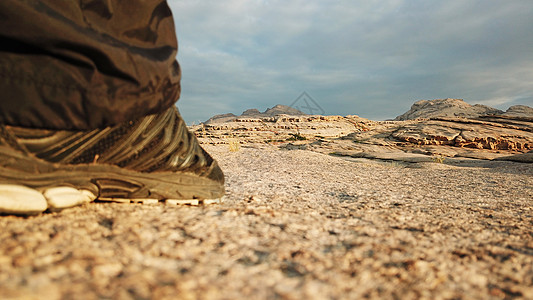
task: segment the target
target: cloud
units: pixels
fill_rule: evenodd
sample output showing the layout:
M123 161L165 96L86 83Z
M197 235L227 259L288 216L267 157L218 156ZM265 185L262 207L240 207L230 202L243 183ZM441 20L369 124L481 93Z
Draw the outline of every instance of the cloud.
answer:
M392 118L404 112L415 100L453 97L462 98L471 103L491 103L495 105L520 104L533 105L533 61L530 49L533 49L533 23L529 20L533 12L533 1L472 0L427 1L417 0L343 0L331 1L309 0L238 0L218 1L169 0L174 13L180 46L178 58L183 68L183 93L179 105L187 120L205 120L214 114L230 112L239 113L248 108L265 109L279 103L288 105L303 91L307 91L330 114L355 114L376 119Z
M507 104L513 102L514 99L513 99L506 97L497 97L499 98L486 99L477 101L477 103L486 105L491 106L499 106Z

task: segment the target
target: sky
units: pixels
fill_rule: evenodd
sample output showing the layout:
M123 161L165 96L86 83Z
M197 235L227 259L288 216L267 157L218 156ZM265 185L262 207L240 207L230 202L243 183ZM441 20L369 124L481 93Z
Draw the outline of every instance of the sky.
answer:
M256 108L262 111L279 104L299 106L305 100L328 115L356 115L375 120L391 119L407 111L414 102L424 99L460 98L471 104L483 104L504 110L513 105L533 105L533 0L455 0L439 1L415 0L167 0L174 14L179 46L177 57L182 69L182 93L177 105L188 124L204 121L216 114L228 113L241 114L245 109Z

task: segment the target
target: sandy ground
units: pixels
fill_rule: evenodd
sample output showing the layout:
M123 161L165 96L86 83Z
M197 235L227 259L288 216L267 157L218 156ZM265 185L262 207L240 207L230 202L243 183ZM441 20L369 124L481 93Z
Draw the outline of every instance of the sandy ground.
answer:
M25 218L13 216L0 216L0 298L5 299L275 299L353 299L357 298L404 299L487 299L533 298L533 164L505 162L467 161L461 164L429 163L405 164L335 157L308 151L246 148L231 153L226 145L207 148L219 161L227 176L227 194L223 203L201 207L183 207L94 203L60 212Z

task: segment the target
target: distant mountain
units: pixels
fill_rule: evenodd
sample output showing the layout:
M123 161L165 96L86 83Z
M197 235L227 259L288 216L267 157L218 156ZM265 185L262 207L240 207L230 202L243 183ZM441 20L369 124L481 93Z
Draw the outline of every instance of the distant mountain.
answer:
M394 119L398 121L425 118L448 117L471 118L476 118L488 115L500 115L518 117L533 117L533 109L530 107L522 105L511 106L506 112L484 105L477 104L471 105L465 102L461 99L456 99L446 98L448 99L425 100L421 100L413 104L410 110Z
M273 116L282 114L293 115L306 115L306 114L297 109L287 106L278 104L278 105L266 110L263 114L265 116Z
M523 105L517 105L509 107L505 112L501 110L484 105L478 104L472 105L465 102L461 99L457 99L447 98L448 99L421 100L414 103L409 111L393 119L399 121L419 119L442 118L476 118L493 115L517 118L533 118L533 108ZM239 116L231 113L215 115L208 120L203 124L221 123L230 122L240 118L257 118L270 117L283 114L290 115L307 115L301 111L292 107L279 104L262 112L256 109L250 109L246 110Z
M297 109L284 105L277 104L273 107L266 110L263 113L256 109L249 109L245 111L239 116L237 116L231 113L216 115L212 117L208 120L203 123L207 124L218 123L222 123L232 121L238 118L245 117L252 118L271 117L277 115L285 114L290 115L304 115L306 114Z
M510 108L502 115L506 116L517 117L526 117L533 118L533 108L523 105L515 105L515 106L508 107Z

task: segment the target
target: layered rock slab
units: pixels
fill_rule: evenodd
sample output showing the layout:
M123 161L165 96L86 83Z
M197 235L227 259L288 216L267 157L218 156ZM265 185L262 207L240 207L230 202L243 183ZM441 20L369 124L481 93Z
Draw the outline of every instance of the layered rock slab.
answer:
M398 140L420 145L443 145L464 148L469 148L495 150L506 150L523 152L533 148L533 132L527 130L532 127L524 122L524 127L512 126L498 122L496 118L492 118L491 121L479 120L451 119L441 119L443 118L424 121L417 121L406 124L401 124L396 131L390 135Z
M237 143L242 144L270 144L286 149L305 149L325 153L334 153L357 157L411 161L425 161L440 157L463 157L488 160L509 158L514 155L524 153L533 149L533 109L522 105L512 106L505 112L482 105L471 105L459 99L439 99L430 101L423 100L414 104L410 111L400 116L394 121L373 121L353 115L344 116L296 115L278 114L272 116L254 109L247 110L240 116L226 115L211 122L191 127L202 143L211 144ZM283 107L278 105L271 109L272 113ZM425 158L419 155L431 156Z
M241 144L272 144L287 149L306 149L324 153L347 153L364 157L388 159L393 152L398 157L404 157L406 161L411 161L410 153L432 156L457 157L466 157L490 160L527 152L533 149L533 135L532 122L523 118L501 117L494 116L475 119L453 118L440 118L425 120L393 121L372 121L354 116L291 116L283 115L267 118L239 118L231 122L191 127L203 144L226 144L232 141Z

